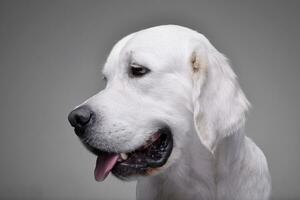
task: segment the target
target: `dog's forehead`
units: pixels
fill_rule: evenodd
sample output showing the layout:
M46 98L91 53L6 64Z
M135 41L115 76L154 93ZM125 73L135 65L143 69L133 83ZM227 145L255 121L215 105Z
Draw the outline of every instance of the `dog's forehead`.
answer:
M145 51L162 54L167 54L178 51L183 50L187 45L189 40L195 36L195 31L184 27L173 25L165 25L163 26L158 26L146 29L140 31L135 33L132 38L127 41L123 49L124 52L140 52Z
M128 47L133 48L139 47L146 48L155 48L160 47L158 48L174 47L177 45L179 45L182 40L184 40L188 39L188 34L186 33L191 33L191 30L183 29L178 27L170 26L158 26L160 27L155 27L143 30L136 32L132 39L129 40L127 44Z
M105 74L113 73L120 65L121 61L130 62L127 58L132 59L133 58L139 59L144 58L142 59L146 61L151 59L150 57L155 55L166 59L179 54L182 55L184 51L188 45L188 41L196 37L197 32L187 28L175 25L165 25L161 26L158 26L142 30L131 34L123 38L113 47L111 52L104 67L103 72Z

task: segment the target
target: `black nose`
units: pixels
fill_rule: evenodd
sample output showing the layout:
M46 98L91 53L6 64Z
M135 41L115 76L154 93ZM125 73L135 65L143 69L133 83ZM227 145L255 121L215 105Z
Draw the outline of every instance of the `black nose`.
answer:
M68 119L71 125L75 128L81 128L88 124L91 118L92 114L91 110L86 106L82 106L80 107L79 107L74 110L68 115Z

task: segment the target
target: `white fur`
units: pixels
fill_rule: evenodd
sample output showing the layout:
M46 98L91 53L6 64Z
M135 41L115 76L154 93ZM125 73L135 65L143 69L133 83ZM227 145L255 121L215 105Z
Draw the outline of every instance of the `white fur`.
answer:
M125 37L116 44L110 54L105 65L103 72L107 79L107 86L104 90L87 100L84 104L90 105L97 114L97 126L93 127L93 134L87 140L90 145L106 150L121 151L133 150L144 143L146 139L162 125L168 125L171 129L174 140L174 147L171 155L166 165L159 170L155 175L146 177L139 177L137 187L137 200L164 200L168 199L177 200L196 200L265 200L269 198L271 188L270 177L266 160L262 152L244 133L245 113L250 105L240 88L235 75L224 55L218 52L204 36L190 29L173 25L168 25L150 28L137 32ZM128 68L133 62L148 67L152 72L140 78L132 78L128 76Z

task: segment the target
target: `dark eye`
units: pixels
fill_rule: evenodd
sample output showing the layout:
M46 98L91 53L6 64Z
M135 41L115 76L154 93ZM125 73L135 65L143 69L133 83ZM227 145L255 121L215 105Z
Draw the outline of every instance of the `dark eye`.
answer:
M150 72L151 71L147 68L143 66L133 64L131 65L130 66L129 71L129 75L133 77L141 77L146 74Z

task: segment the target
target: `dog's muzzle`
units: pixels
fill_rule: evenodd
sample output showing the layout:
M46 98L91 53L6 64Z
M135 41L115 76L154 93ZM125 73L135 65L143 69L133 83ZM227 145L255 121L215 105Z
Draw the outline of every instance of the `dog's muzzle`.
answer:
M121 179L126 180L132 177L143 175L144 176L152 174L152 172L161 167L166 163L172 151L173 147L173 140L172 133L169 127L165 126L167 127L158 128L158 130L151 135L141 146L137 148L133 151L123 152L107 152L83 142L86 148L97 156L96 166L94 171L95 179L98 181L103 181L107 176L111 172L116 176ZM89 127L93 125L94 115L92 111L87 106L83 106L77 108L70 113L68 117L70 123L74 128L75 133L81 138L84 138L85 133L89 131Z

